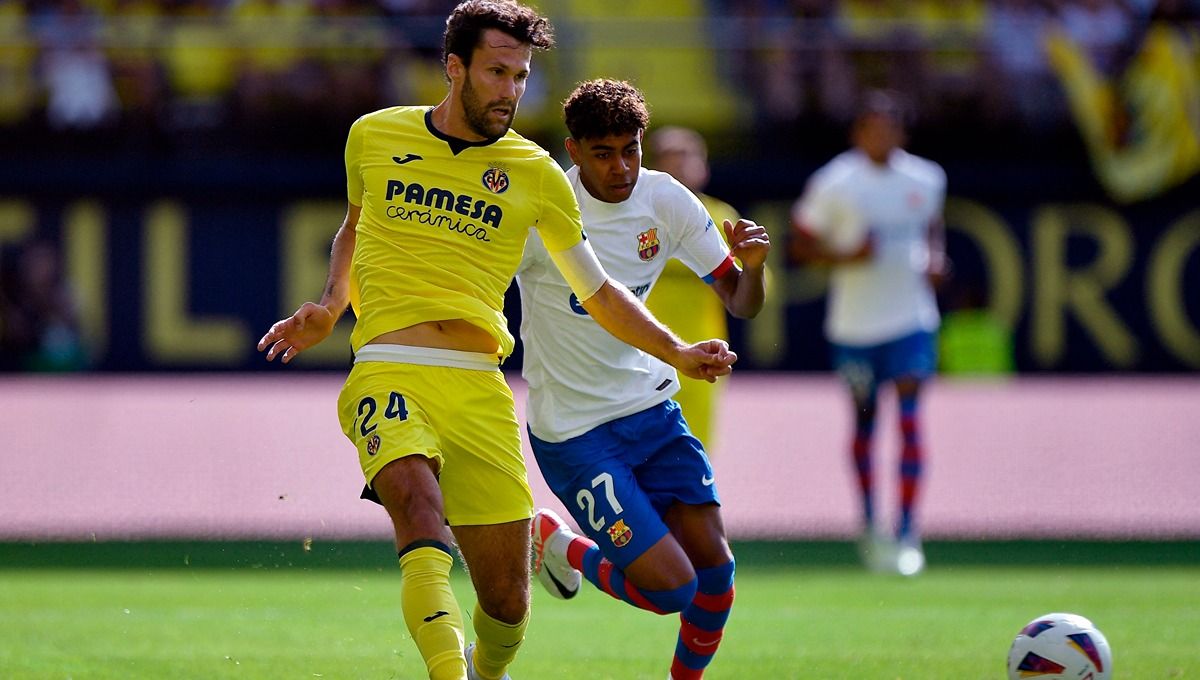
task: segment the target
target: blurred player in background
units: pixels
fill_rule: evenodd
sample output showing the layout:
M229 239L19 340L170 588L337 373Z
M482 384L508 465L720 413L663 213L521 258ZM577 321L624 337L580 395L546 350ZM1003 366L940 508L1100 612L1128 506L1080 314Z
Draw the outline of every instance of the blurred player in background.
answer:
M834 367L850 388L856 420L852 451L862 502L863 533L858 546L866 565L877 570L895 570L908 576L921 572L925 560L914 512L923 466L918 407L921 385L936 370L936 333L940 321L934 290L945 271L942 216L946 179L940 165L905 152L903 117L898 101L887 92L869 92L852 129L852 147L815 172L793 210L793 238L789 247L794 261L826 264L832 267L825 333L832 346ZM903 442L899 467L899 515L894 534L878 528L872 497L872 443L879 387L892 382L898 397Z
M721 300L707 293L703 281L677 259L667 263L646 304L655 316L682 338L691 342L711 338L728 339L726 312ZM739 219L737 211L727 203L703 193L710 176L706 142L696 130L675 126L664 126L647 135L646 145L652 164L657 170L668 173L696 195L716 224L722 224L726 219L735 224ZM692 433L705 444L710 458L714 451L718 400L725 382L707 383L696 381L688 381L680 385L674 399L680 406Z
M712 468L672 397L679 385L674 368L610 336L577 302L567 282L553 266L542 238L530 237L518 275L522 304L521 335L525 346L524 375L529 384L528 420L531 444L544 478L588 537L576 535L551 511L539 510L534 519L535 572L551 594L566 599L579 591L582 576L612 597L659 614L681 612L681 626L670 674L677 680L700 678L716 651L733 601L734 559L725 536ZM680 259L736 317L752 317L763 307L765 261L770 245L765 228L744 219L717 227L697 197L666 173L641 169L642 140L649 116L642 93L625 81L595 80L580 84L563 104L570 137L565 142L574 166L567 172L593 246L607 270L638 297L651 292L668 259Z
M471 0L455 7L446 23L444 62L450 92L437 107L392 107L363 116L352 125L346 147L348 213L334 240L327 285L319 303L305 303L291 317L277 322L259 342L259 349L286 362L328 336L349 304L357 317L351 340L356 362L340 394L338 408L343 430L356 447L367 484L363 497L382 503L392 519L401 569L401 604L404 620L433 680L493 680L503 678L523 639L528 619L531 494L527 483L513 398L498 365L515 346L502 311L504 294L518 265L532 224L582 305L614 335L634 343L693 377L712 379L727 372L735 357L721 341L688 346L657 323L626 289L609 281L583 234L577 202L561 169L544 150L509 130L530 71L532 51L553 46L549 22L529 8L510 2ZM456 541L479 598L472 618L477 641L464 651L464 623L449 581Z

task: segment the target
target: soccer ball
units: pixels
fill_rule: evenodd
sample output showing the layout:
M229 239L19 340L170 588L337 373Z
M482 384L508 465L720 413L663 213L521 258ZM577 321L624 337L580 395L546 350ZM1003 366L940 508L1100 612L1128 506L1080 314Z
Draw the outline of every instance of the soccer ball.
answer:
M1007 665L1009 680L1033 679L1038 680L1068 679L1073 680L1108 680L1111 675L1111 653L1107 640L1091 621L1082 616L1068 613L1050 613L1033 620L1020 631L1010 648Z

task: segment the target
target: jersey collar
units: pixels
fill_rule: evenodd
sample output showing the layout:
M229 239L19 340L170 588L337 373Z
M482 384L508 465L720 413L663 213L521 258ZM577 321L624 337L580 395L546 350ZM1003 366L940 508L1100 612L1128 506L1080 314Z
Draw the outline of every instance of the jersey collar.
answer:
M470 141L447 135L443 133L434 126L432 119L432 114L433 108L429 108L424 115L425 124L430 134L447 143L453 155L457 155L467 148L488 146L496 142L503 136L479 141Z

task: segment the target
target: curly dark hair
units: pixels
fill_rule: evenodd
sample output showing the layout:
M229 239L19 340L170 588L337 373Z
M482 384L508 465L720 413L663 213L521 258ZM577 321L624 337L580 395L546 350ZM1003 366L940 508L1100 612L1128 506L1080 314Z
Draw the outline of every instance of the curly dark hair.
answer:
M644 96L637 88L628 82L605 79L597 79L580 83L563 103L565 122L572 137L577 140L602 138L610 135L631 133L648 128L650 115Z
M458 55L466 67L470 65L473 52L480 41L482 33L488 29L497 29L536 49L545 50L554 46L553 31L548 19L538 14L534 9L510 0L468 0L456 6L447 19L444 37L443 64L451 54Z

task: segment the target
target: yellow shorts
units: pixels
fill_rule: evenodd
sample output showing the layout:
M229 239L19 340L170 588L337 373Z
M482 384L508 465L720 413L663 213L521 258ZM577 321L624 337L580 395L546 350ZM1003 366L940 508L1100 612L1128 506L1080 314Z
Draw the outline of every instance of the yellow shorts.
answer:
M424 456L437 462L446 518L451 526L493 524L531 518L534 507L528 484L513 396L493 357L489 363L485 355L422 348L370 345L361 349L338 399L339 419L344 433L356 446L368 488L379 471L390 462L412 455Z

